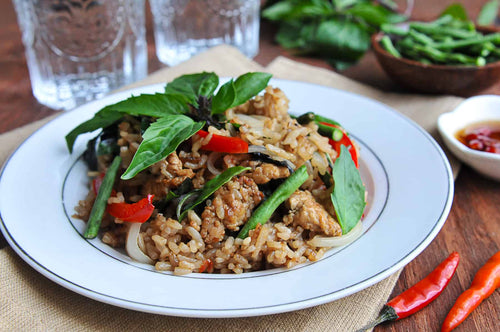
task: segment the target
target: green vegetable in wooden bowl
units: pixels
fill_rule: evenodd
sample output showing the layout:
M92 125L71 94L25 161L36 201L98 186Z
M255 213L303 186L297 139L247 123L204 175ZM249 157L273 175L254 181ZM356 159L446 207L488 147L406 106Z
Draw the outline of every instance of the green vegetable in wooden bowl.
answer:
M406 28L390 25L383 26L381 32L372 36L372 47L379 62L386 73L396 82L407 88L421 92L462 95L469 95L485 89L496 83L500 78L500 33L497 29L490 27L475 27L471 21L458 20L446 14L433 22L410 22Z

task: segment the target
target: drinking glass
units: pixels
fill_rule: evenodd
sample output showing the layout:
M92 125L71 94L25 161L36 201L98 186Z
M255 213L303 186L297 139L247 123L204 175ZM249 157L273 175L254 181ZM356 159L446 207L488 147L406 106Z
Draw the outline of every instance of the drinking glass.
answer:
M109 91L147 76L147 47L145 35L145 7L144 0L13 0L22 34L33 93L39 102L52 108L68 110L91 100L100 98Z
M247 56L251 58L258 54L259 42L259 18L260 0L149 0L154 20L154 32L157 56L161 62L171 66L175 65L208 48L221 44L228 44L236 47Z

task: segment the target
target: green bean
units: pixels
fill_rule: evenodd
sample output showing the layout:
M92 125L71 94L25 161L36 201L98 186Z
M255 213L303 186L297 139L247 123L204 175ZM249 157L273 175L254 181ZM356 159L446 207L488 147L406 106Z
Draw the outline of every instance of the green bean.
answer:
M98 192L92 208L84 235L85 238L90 239L94 238L97 236L101 223L103 215L107 205L108 198L110 197L115 179L120 165L122 160L120 156L116 156L107 171L104 177L101 185Z
M237 237L243 239L247 237L250 230L252 230L256 228L258 224L265 224L270 218L276 209L302 185L307 180L309 176L305 165L302 165L275 190L272 195L259 205L245 225L240 231Z
M456 40L448 42L435 43L433 46L438 49L447 50L458 48L467 47L475 45L482 44L489 42L496 44L500 44L500 33L494 33L489 35L483 36L478 36L471 38L460 40Z
M400 58L401 58L401 54L400 53L394 46L389 36L385 35L387 36L383 36L380 41L381 46L390 54L395 57Z
M478 32L454 28L446 27L432 27L410 24L410 28L425 34L432 35L439 35L450 36L456 38L464 39L479 36Z
M432 45L434 44L434 40L428 36L415 30L411 29L410 28L408 35L416 41L424 45Z
M484 44L480 44L471 46L466 49L462 50L465 52L472 55L478 55L484 57L486 57L490 55L492 51L496 48L494 44L490 42L485 42Z
M324 123L317 122L316 123L318 127L318 131L321 135L326 136L333 139L335 141L339 141L341 140L343 136L343 131L338 128L323 124Z
M406 36L408 33L408 29L405 29L392 24L382 24L381 29L381 31L386 33L400 36Z
M315 120L315 114L312 112L308 112L296 117L297 122L302 125L307 124Z
M450 15L444 15L435 20L431 22L411 22L410 24L410 28L413 24L413 26L416 26L437 27L452 23L455 19Z
M315 114L314 122L322 122L327 123L338 126L342 127L341 126L338 122L322 116L320 115Z

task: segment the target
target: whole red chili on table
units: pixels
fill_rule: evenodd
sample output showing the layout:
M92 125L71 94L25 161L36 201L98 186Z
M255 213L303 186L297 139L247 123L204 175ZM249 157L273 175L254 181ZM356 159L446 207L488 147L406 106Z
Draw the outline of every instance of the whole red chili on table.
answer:
M463 322L468 316L481 302L492 294L500 285L500 251L495 254L479 269L474 278L469 289L468 289L459 296L444 321L441 331L446 332L450 331Z
M406 317L418 311L427 305L440 295L443 290L448 284L455 272L459 262L459 253L453 252L426 277L404 292L390 300L383 308L378 317L372 324L362 330L373 327L383 322L398 320Z

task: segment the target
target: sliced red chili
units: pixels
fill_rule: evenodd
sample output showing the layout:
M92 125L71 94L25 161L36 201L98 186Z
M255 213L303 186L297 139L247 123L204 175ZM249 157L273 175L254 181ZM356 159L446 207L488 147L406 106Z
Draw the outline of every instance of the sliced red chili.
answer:
M149 219L154 209L154 205L152 203L154 195L146 195L148 196L135 203L130 204L126 203L116 203L108 204L107 208L107 212L114 217L127 222L134 222L143 223Z
M99 194L98 193L104 178L105 174L106 173L100 173L99 175L95 177L92 181L92 189L95 195ZM111 192L111 197L116 196L116 192L113 188Z
M92 187L93 191L97 196L97 192L98 193L104 177L105 175L105 173L100 173L99 175L95 177L92 181Z
M205 150L217 152L232 153L248 153L248 143L241 139L237 137L230 137L214 134L213 133L211 139L205 144L200 147ZM196 133L200 136L204 138L210 134L202 129Z
M353 160L356 167L359 168L357 151L352 141L349 137L346 132L342 127L328 123L324 122L320 122L321 124L338 129L343 132L342 133L342 137L338 141L334 140L331 138L329 138L329 142L330 144L338 154L340 154L340 150L342 145L346 146L351 155L352 160Z

